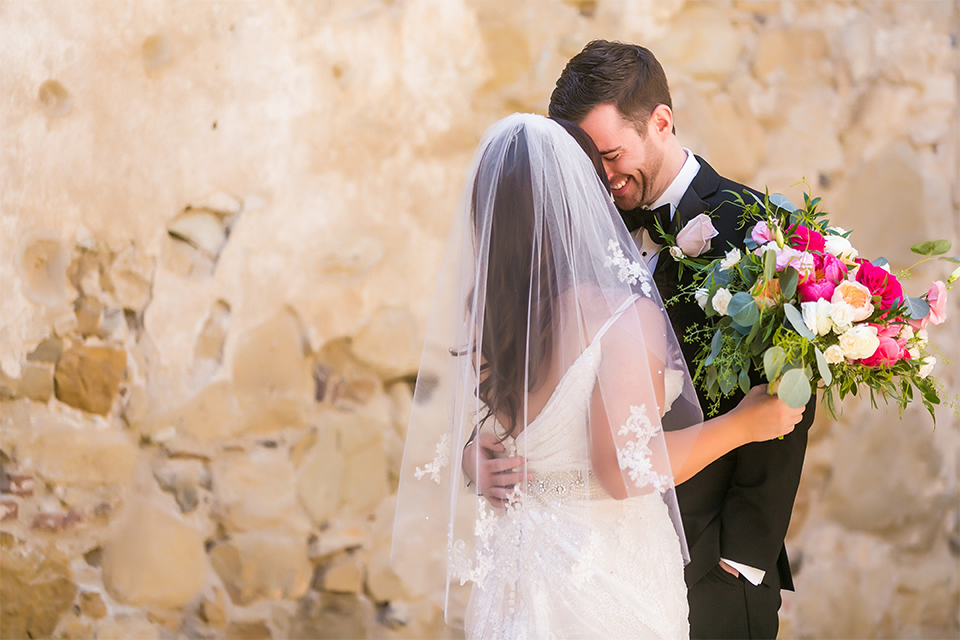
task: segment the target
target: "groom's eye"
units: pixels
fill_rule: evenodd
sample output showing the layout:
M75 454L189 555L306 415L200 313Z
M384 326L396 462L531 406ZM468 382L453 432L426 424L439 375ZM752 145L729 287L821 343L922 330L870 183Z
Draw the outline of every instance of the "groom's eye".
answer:
M605 160L612 162L617 160L620 156L619 152L615 155L611 156L605 156Z

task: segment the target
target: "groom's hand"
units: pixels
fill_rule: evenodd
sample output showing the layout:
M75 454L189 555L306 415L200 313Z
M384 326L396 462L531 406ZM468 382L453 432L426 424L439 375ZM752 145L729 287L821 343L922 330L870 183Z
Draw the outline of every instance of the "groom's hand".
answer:
M462 467L466 476L477 485L478 493L482 495L495 507L502 507L516 485L526 480L532 479L532 475L524 471L525 461L521 456L499 458L495 455L505 452L505 447L492 433L481 433L463 450Z
M775 395L769 395L766 384L751 388L734 410L741 426L744 430L747 442L756 442L769 440L789 434L801 420L805 407L795 409L791 408L784 403Z
M719 563L721 568L728 573L738 578L740 574L738 570L733 567L723 560L721 559Z

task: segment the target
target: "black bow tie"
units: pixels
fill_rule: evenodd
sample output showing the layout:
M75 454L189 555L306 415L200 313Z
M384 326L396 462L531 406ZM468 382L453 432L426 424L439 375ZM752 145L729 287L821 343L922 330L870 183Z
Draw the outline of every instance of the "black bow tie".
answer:
M645 228L653 241L662 244L663 239L659 231L657 230L655 222L658 221L661 227L665 232L669 230L671 208L669 202L653 210L642 208L621 212L622 217L628 229L631 233L641 227Z

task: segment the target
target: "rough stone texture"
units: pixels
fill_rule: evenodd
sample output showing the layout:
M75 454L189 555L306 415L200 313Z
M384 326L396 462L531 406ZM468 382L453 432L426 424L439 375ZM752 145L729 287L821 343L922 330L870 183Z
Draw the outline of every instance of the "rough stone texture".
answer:
M77 590L69 559L53 547L36 547L4 535L0 541L0 563L4 576L0 583L0 638L41 638L50 636L62 617L71 607Z
M307 518L301 513L297 499L295 471L287 453L279 449L258 447L250 451L224 457L213 462L211 471L217 514L224 528L229 532L253 531L267 529L283 529L305 537L310 528Z
M203 538L199 532L176 516L145 499L136 499L127 508L125 517L115 534L104 548L102 561L103 581L110 594L119 601L136 606L150 605L162 608L178 608L183 606L197 594L206 582L207 562Z
M3 70L0 169L0 460L3 464L0 534L70 566L84 594L66 603L23 589L23 611L38 611L53 635L67 638L232 637L455 637L436 605L405 590L388 565L392 512L421 342L452 213L479 136L492 122L513 111L544 112L557 76L568 59L595 36L637 42L655 51L669 75L678 137L726 176L800 200L802 177L866 256L886 256L896 270L914 262L909 245L932 238L958 240L960 128L958 112L960 10L955 1L891 2L739 0L561 0L503 3L457 0L258 2L143 0L130 7L88 0L7 1L0 10L0 66ZM851 397L840 420L816 419L788 539L798 592L784 592L780 638L958 637L960 609L960 429L945 407L934 430L921 410L897 416ZM948 364L939 368L948 395L959 389L956 289L950 293L948 324L930 331ZM905 289L914 296L950 271L944 262L919 267ZM147 500L153 529L123 518ZM145 602L149 590L168 604ZM187 554L169 550L187 540Z
M55 377L57 398L66 404L96 414L105 415L110 412L126 367L126 354L121 350L108 347L79 346L66 351L58 363Z
M299 538L283 534L258 532L235 534L227 541L216 544L210 551L210 561L223 582L233 602L238 605L247 605L262 599L297 599L307 592L312 574L312 566L308 558L306 542Z

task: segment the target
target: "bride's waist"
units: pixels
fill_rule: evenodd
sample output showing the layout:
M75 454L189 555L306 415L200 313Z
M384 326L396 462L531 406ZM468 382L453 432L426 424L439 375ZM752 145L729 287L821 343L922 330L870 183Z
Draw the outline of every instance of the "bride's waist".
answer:
M592 472L588 470L539 471L532 469L533 478L525 483L525 492L528 496L550 502L559 502L571 500L593 500L610 498L609 494L603 489Z

